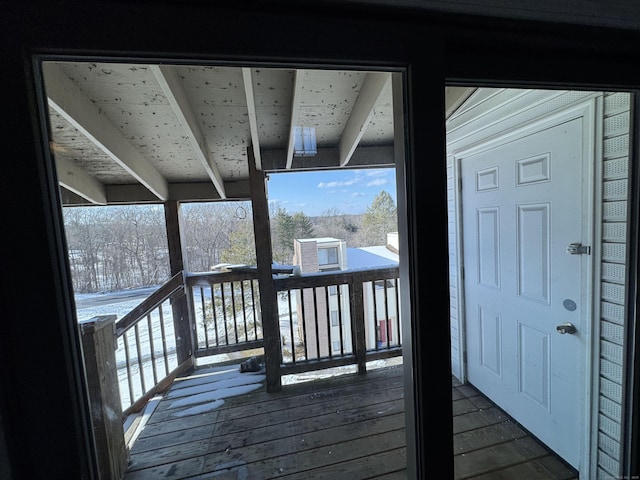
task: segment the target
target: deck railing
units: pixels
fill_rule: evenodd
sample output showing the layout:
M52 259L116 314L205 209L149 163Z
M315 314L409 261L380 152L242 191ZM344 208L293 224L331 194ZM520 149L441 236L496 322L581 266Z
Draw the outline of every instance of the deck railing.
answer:
M168 386L181 373L193 367L196 359L208 356L263 348L264 343L257 272L248 267L239 271L191 274L180 272L115 324L116 340L116 359L123 412L125 416L140 409L151 397ZM280 359L275 363L280 375L354 364L363 372L366 368L366 361L401 355L401 317L398 305L398 267L388 267L312 273L303 275L274 275L280 337ZM186 300L188 315L175 307Z
M360 371L364 371L367 361L393 356L401 355L401 320L398 298L398 267L389 267L312 273L301 276L278 277L274 281L278 295L279 315L282 351L281 370L283 374L300 372L351 364L357 364Z
M183 273L180 272L152 294L133 310L115 324L117 341L116 358L123 412L125 416L130 413L137 410L154 394L170 384L177 375L191 367L190 362L180 362L177 350L176 333L176 326L171 303L176 298L184 294Z
M186 284L195 330L195 344L194 353L196 358L258 348L263 347L263 336L260 309L259 290L256 271L251 269L240 271L188 274Z

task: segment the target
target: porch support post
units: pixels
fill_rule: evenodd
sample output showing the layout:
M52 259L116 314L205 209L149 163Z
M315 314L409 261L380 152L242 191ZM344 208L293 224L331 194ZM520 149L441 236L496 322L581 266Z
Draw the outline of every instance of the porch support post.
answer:
M265 363L267 392L273 392L280 391L282 386L280 369L282 356L278 318L277 295L272 274L272 249L266 181L265 174L257 169L252 148L247 148L252 206L260 300L262 325L264 339Z
M115 327L116 315L106 315L92 318L79 323L87 382L87 389L90 402L91 420L99 470L99 480L121 479L126 471L129 459L129 453L125 443L122 408L119 389L118 374L116 364L116 342Z
M189 313L187 295L181 295L171 301L175 332L177 361L179 365L186 361L193 362L194 350L194 343L192 323ZM181 223L181 211L179 202L175 201L166 201L164 205L165 219L168 243L168 247L171 276L184 271L183 248Z
M356 274L350 287L350 298L353 342L355 346L355 353L358 372L361 374L366 373L366 337L365 330L364 295L363 279ZM375 302L375 297L373 301Z

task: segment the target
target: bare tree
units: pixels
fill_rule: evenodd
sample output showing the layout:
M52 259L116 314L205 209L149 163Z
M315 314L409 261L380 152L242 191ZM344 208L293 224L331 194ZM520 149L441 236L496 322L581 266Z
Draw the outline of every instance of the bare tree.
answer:
M360 220L361 216L357 215L348 215L344 213L337 208L331 208L324 211L322 215L314 219L315 223L315 229L317 237L332 237L345 240L349 246L356 246L357 234L360 229Z
M140 205L138 206L112 206L68 207L63 210L69 257L74 287L77 292L91 292L159 284L168 279L169 271L166 233L161 205Z
M185 265L189 271L209 271L213 265L228 261L221 256L231 247L231 235L248 222L252 225L251 207L248 202L215 202L211 203L188 204L183 206L183 223L185 243L187 254Z

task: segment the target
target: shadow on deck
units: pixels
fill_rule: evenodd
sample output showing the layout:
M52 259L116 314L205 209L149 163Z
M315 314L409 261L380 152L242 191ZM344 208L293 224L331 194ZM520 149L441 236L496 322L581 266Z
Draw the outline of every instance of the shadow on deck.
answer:
M131 440L130 467L123 480L172 479L309 479L326 478L351 480L364 479L406 479L406 461L402 365L370 370L366 375L343 375L331 378L287 385L278 394L267 393L263 387L264 376L259 372L241 374L238 365L197 370L191 376L179 379L162 398L151 402L145 424ZM457 479L572 479L578 476L478 392L454 380L453 392L455 466Z

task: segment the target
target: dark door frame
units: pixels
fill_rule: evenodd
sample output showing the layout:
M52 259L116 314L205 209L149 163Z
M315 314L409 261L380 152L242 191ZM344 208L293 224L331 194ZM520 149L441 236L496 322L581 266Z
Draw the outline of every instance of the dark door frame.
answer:
M401 269L409 286L405 300L412 310L411 355L405 358L411 395L408 399L407 436L409 478L424 478L435 469L442 478L453 478L452 424L441 419L451 418L451 380L449 338L448 276L444 110L444 82L569 86L595 90L633 89L640 87L635 71L640 61L638 32L431 13L407 8L321 2L305 4L288 0L271 2L239 1L229 5L213 1L121 2L117 1L51 2L23 0L3 10L1 103L6 111L5 143L18 152L7 156L0 195L11 225L1 255L5 276L3 333L0 337L1 425L4 440L0 444L10 461L6 469L16 478L97 478L88 419L83 368L78 363L79 344L73 321L73 305L57 191L47 146L41 143L46 127L39 118L38 79L32 63L34 55L74 55L98 58L188 58L196 60L283 62L303 65L310 59L323 64L383 66L405 70L406 170L401 179L405 194L397 203L407 213L399 220L402 237ZM637 374L629 368L626 475L637 474L638 418ZM630 331L629 364L638 368L638 327L634 321ZM635 271L629 292L634 318L638 305ZM33 302L23 288L37 280L38 302ZM634 259L638 260L637 224L633 229ZM634 200L639 201L637 173L634 168ZM27 234L33 243L23 241Z
M429 282L418 283L418 272L428 269L438 278L440 305L429 305L429 314L437 310L442 319L448 313L446 255L442 255L436 267L416 246L427 241L418 227L420 215L427 213L441 226L440 235L432 230L429 242L446 252L446 207L443 163L430 166L413 159L443 156L443 127L439 113L444 109L443 99L431 92L443 91L442 77L431 70L442 59L438 47L427 54L418 48L417 33L399 23L356 15L325 17L280 9L253 12L222 8L213 9L194 3L187 9L165 5L122 4L115 7L97 1L95 5L65 9L46 4L26 4L15 33L22 48L14 49L9 69L14 80L7 85L21 100L15 110L22 128L14 134L22 142L23 158L31 168L24 173L31 178L21 186L30 193L29 209L38 219L37 242L45 246L39 256L24 250L16 254L31 254L32 262L51 266L39 280L50 294L35 306L35 318L42 319L51 311L48 340L33 356L41 365L20 361L20 352L27 351L28 343L17 328L9 332L14 352L5 365L15 374L10 385L16 400L9 405L6 426L10 440L9 450L13 472L37 479L60 466L66 477L97 478L80 346L76 331L73 298L55 170L49 150L42 141L48 128L40 67L42 59L92 59L96 61L177 60L192 63L265 63L276 66L334 65L340 67L378 68L404 72L404 85L406 164L398 181L403 188L397 193L407 215L398 218L403 244L401 259L402 280L408 287L403 295L404 312L410 313L411 338L405 338L406 398L408 469L409 478L422 478L435 462L446 478L453 473L451 423L429 422L430 411L451 417L450 372L446 343L438 342L439 348L422 349L428 339L417 318L428 313L419 300L435 293ZM51 392L58 392L54 415L42 411L37 393L15 377L26 377L29 370L30 384L38 384L48 376ZM180 37L158 34L171 31L181 17L190 24ZM422 446L428 435L451 439L428 449ZM427 385L434 381L447 387L438 394L425 395ZM429 328L429 334L448 335L445 321ZM441 368L426 375L421 365L434 363L439 356ZM36 435L37 424L53 433L47 436ZM65 446L50 455L49 442ZM17 218L16 229L28 223L26 218ZM31 417L31 425L13 419ZM40 462L33 462L34 451L43 457ZM301 44L299 38L320 39ZM66 30L45 27L65 24ZM420 40L433 34L421 31ZM419 65L425 55L429 65ZM367 48L363 48L362 38L367 38ZM423 205L414 205L417 196ZM214 16L216 29L210 27ZM245 28L237 29L239 20ZM416 142L430 137L430 142Z

